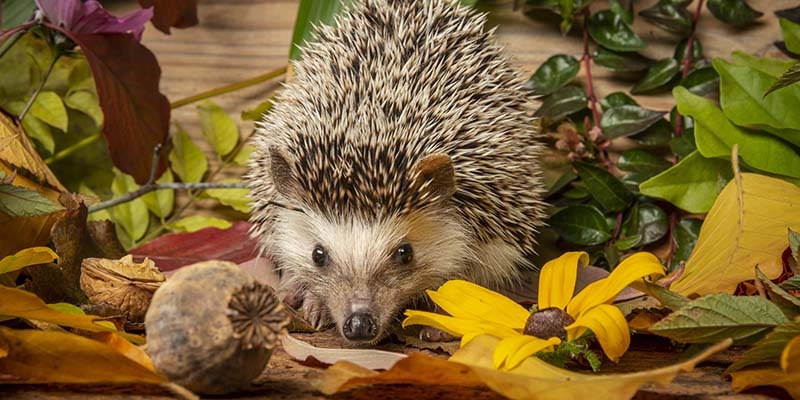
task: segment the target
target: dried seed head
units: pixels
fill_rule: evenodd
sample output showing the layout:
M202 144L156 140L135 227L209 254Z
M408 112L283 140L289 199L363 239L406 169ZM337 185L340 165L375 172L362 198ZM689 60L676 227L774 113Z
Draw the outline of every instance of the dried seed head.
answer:
M523 333L529 335L545 339L552 337L557 337L562 340L566 340L566 332L565 327L573 323L574 321L573 317L559 308L551 307L536 312L531 314L526 323Z
M240 340L240 345L245 349L252 349L258 347L263 347L269 350L273 349L281 334L285 333L290 321L290 316L272 288L257 282L253 282L242 287L234 293L228 305L228 316L233 326L233 336Z

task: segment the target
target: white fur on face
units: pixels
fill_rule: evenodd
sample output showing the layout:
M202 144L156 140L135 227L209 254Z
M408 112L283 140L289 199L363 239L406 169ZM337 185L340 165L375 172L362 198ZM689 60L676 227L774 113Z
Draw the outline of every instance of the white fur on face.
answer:
M354 299L367 300L371 311L378 321L380 331L389 325L400 309L428 289L435 288L448 279L463 276L468 265L475 259L466 245L465 229L451 213L441 210L434 212L419 212L378 222L369 222L355 219L334 221L320 214L285 211L280 213L273 232L271 249L281 262L288 283L299 283L321 300L329 310L332 318L340 327L350 313L349 306ZM396 263L392 256L397 248L404 243L412 244L413 260L408 266ZM328 252L330 263L325 268L314 265L311 255L316 245L322 245Z

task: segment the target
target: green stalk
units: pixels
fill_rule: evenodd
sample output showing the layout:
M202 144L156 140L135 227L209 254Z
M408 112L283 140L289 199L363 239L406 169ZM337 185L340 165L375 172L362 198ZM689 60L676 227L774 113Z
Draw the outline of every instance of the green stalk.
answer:
M0 57L1 59L28 30L21 30L15 33L0 46Z
M18 120L22 121L32 106L41 91L44 87L55 65L60 58L62 53L54 50L54 54L52 59L44 75L43 75L40 83L31 96L23 109L18 116Z
M102 132L97 132L96 134L89 136L70 146L62 150L50 157L45 160L45 164L51 164L64 159L70 156L85 147L99 140L102 136Z
M182 99L176 101L170 104L170 108L174 109L199 101L223 94L235 91L255 85L275 78L286 73L288 67L283 67L252 78L214 89L204 92Z

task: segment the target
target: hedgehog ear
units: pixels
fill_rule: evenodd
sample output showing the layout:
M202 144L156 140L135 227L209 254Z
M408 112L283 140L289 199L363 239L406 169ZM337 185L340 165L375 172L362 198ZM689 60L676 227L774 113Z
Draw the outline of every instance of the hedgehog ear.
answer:
M456 190L455 175L452 161L448 155L441 153L436 153L424 157L415 164L414 168L417 178L416 185L419 187L428 182L428 186L424 189L428 194L438 196L443 201L449 200Z
M278 193L288 198L293 198L297 192L297 181L293 175L293 163L288 155L281 149L275 146L269 147L270 157L270 166L273 183Z

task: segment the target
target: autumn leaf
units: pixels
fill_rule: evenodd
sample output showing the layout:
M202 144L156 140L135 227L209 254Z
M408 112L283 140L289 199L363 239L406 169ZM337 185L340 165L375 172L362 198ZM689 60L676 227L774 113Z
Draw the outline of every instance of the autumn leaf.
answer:
M686 264L685 271L671 286L671 290L683 295L714 293L718 292L733 293L738 283L753 278L753 269L756 265L770 279L776 279L782 271L781 254L787 245L786 238L786 228L800 229L800 213L796 211L800 205L800 188L785 181L757 174L740 173L723 189L708 214L701 228L697 243Z
M153 372L156 372L151 359L143 349L126 340L119 335L113 332L98 332L93 335L91 339L104 343L129 359Z
M778 386L784 388L792 398L796 399L800 398L800 369L793 370L792 372L786 372L778 368L773 367L771 368L765 368L747 369L738 371L731 373L733 390L741 391L755 387L764 386ZM800 359L796 361L800 364Z
M197 12L197 0L139 0L139 4L144 8L154 6L154 14L151 23L159 30L168 34L170 33L170 27L185 28L193 26L198 23Z
M0 259L0 274L18 270L27 266L54 262L58 258L57 254L47 247L34 247L22 250L13 255Z
M8 349L5 357L0 357L0 373L27 380L47 382L72 383L87 383L98 382L107 383L118 382L167 383L166 379L120 352L110 345L74 334L55 331L15 330L0 326L0 348Z
M408 357L404 354L372 349L354 349L322 348L313 346L290 335L284 335L281 340L283 348L292 358L301 362L305 362L312 359L325 364L333 364L339 361L347 361L363 368L374 369L387 369L393 366L397 362Z
M399 361L388 371L379 373L344 362L338 363L327 369L320 382L319 389L328 395L363 385L377 384L461 385L477 386L481 382L496 392L511 399L553 399L594 398L601 392L605 399L629 399L646 383L668 384L680 371L689 371L697 364L711 355L728 347L732 341L727 340L712 346L686 361L666 367L636 373L596 375L578 373L556 367L534 357L528 358L519 366L509 371L500 371L493 368L492 353L500 340L486 334L474 339L455 354L447 361L419 354L415 354Z

